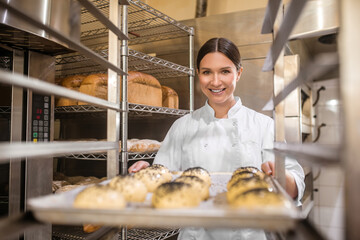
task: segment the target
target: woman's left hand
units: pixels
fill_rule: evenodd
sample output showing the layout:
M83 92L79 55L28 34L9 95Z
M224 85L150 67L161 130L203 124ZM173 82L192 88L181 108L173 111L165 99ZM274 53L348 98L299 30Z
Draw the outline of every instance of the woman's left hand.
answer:
M297 197L298 193L298 191L296 183L294 178L291 173L290 173L286 170L285 169L286 181L286 190L289 195L294 199ZM262 171L267 175L275 176L275 163L271 161L267 161L267 162L262 163L261 168Z

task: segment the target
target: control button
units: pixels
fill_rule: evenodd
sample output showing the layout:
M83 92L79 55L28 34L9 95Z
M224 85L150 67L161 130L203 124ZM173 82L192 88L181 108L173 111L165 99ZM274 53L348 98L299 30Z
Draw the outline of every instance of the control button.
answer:
M37 126L38 124L38 120L33 120L33 126Z
M44 120L49 120L49 116L48 115L44 115Z
M48 130L49 132L48 127L44 127L44 132L48 132Z
M40 116L38 114L36 117L37 120L40 120Z
M44 137L44 134L41 132L39 132L39 137L40 139Z
M33 138L37 138L38 134L39 133L34 132L33 134Z
M48 133L46 132L44 132L44 138L48 138Z
M43 132L43 127L39 127L39 132Z
M45 115L49 114L49 110L48 109L44 109L44 113Z
M34 133L36 131L38 131L38 127L36 126L34 126L33 129Z
M44 103L44 108L49 108L49 103Z
M37 142L37 139L33 139L33 142Z
M44 126L48 126L49 124L49 122L48 121L44 121Z
M44 140L41 138L39 138L38 141L41 142Z
M43 121L41 120L39 120L39 126L43 126Z
M44 100L45 102L49 102L49 97L48 96L44 96Z

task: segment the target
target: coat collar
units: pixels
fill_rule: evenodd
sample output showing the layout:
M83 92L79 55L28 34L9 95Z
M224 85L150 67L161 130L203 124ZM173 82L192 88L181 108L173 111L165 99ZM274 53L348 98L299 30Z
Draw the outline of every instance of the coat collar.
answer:
M236 101L235 105L230 108L228 112L228 119L233 118L236 114L241 108L242 107L242 103L240 97L235 96L235 101ZM215 116L215 112L213 108L208 104L208 99L205 104L204 109L206 113L207 118L210 119L217 119Z

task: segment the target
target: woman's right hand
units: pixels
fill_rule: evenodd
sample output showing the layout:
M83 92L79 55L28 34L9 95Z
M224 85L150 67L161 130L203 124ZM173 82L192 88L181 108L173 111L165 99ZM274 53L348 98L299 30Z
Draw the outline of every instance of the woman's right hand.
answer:
M140 171L140 170L148 167L151 165L148 162L144 161L139 161L135 163L130 167L129 166L128 172L130 173L134 173Z

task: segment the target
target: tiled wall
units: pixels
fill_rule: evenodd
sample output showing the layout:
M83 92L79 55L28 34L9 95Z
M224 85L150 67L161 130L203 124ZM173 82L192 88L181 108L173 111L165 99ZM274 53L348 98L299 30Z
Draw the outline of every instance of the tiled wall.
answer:
M314 182L314 189L319 190L314 193L314 207L310 215L310 219L326 238L332 240L345 240L344 233L344 173L340 166L330 166L328 167L314 168L313 170L314 178L319 173L318 177ZM339 144L341 141L341 130L343 126L341 116L341 103L338 101L339 97L337 80L328 80L330 81L315 82L312 88L314 100L316 97L316 90L325 85L326 90L320 92L320 96L318 104L315 106L316 122L316 126L317 126L324 122L327 126L322 128L320 137L318 141L319 144ZM314 133L315 138L318 133Z

